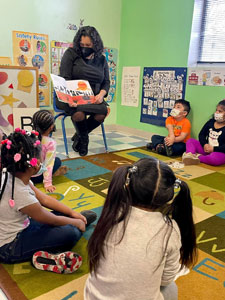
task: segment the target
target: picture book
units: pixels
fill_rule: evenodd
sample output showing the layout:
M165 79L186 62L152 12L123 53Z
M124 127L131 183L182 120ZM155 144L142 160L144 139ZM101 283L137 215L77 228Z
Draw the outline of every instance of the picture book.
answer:
M51 77L53 84L54 89L57 95L59 101L70 104L76 103L78 105L82 105L95 103L95 97L93 92L88 81L84 80L71 80L67 81L63 78L59 76L52 74L51 73Z

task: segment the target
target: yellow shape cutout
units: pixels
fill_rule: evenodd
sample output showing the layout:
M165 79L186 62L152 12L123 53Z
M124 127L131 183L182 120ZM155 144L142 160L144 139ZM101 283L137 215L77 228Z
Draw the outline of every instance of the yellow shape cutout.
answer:
M34 81L33 74L32 75L31 71L27 70L23 70L19 72L17 76L19 84L24 87L27 87L32 85Z
M30 70L22 70L24 71L20 71L17 76L18 80L18 82L17 89L22 91L25 92L30 93L31 91L34 80L33 75Z
M11 105L9 106L13 107L13 103L16 102L20 101L20 100L13 97L13 93L12 93L8 96L0 95L5 99L1 105Z

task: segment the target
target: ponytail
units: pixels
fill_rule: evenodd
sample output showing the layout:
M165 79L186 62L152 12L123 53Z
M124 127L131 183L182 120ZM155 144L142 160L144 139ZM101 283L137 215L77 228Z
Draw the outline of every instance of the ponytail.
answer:
M196 236L194 224L193 219L193 214L192 201L190 195L190 191L188 186L186 182L182 181L179 184L180 188L180 192L178 194L175 198L172 205L173 206L172 217L177 223L180 229L182 246L181 249L181 264L187 266L194 265L197 256L196 245Z
M103 248L105 239L107 238L107 235L111 233L113 229L113 227L123 221L123 228L122 235L118 243L120 243L123 238L125 231L128 218L131 208L132 201L130 195L129 187L127 184L127 180L128 168L131 166L124 166L117 169L114 173L111 181L109 187L108 192L104 206L101 215L93 233L89 240L88 244L89 264L90 271L96 272L101 257L105 257Z

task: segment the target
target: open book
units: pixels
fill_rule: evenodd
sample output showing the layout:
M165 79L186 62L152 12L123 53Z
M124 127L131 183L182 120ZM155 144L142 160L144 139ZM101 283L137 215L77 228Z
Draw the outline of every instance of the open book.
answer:
M52 74L51 73L51 77L53 84L53 86L58 98L58 100L68 104L77 103L78 105L82 105L95 103L95 97L88 81L84 80L71 80L67 81L63 78L59 76Z

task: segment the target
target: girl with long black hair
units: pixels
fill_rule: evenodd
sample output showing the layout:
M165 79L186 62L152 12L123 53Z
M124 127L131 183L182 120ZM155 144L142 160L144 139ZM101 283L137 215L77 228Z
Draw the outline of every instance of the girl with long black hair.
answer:
M175 277L183 268L191 266L195 262L196 252L196 237L192 214L192 202L188 185L183 181L176 178L171 168L165 163L154 158L144 158L132 165L119 167L114 173L109 188L103 210L94 232L89 241L88 246L90 274L85 287L85 300L117 299L121 300L126 299L132 300L141 299L177 299L177 288L174 282Z

